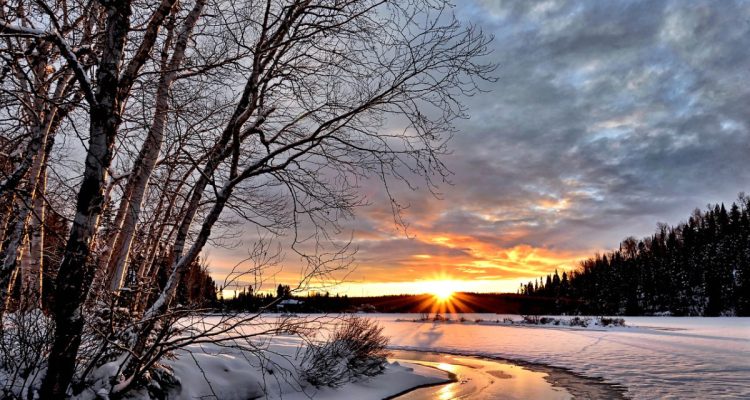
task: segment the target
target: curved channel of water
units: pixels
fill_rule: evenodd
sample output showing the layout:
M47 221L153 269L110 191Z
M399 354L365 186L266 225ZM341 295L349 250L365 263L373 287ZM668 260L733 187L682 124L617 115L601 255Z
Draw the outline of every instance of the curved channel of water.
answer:
M416 389L393 398L400 400L439 400L460 399L483 400L522 399L538 399L561 400L578 398L587 399L624 399L622 390L593 379L582 377L560 369L534 365L518 365L507 361L468 356L399 350L392 351L391 361L395 361L425 365L445 371L456 380L450 383Z

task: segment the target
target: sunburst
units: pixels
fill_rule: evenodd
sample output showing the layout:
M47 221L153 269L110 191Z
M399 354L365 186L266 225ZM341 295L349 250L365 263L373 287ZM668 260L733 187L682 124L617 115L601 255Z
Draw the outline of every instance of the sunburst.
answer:
M450 282L435 281L430 283L430 292L438 301L443 302L447 302L452 298L455 293Z

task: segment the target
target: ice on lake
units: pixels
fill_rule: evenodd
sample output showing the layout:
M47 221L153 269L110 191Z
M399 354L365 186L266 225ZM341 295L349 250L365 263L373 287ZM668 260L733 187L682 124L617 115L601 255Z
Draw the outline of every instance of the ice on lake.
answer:
M385 327L385 333L391 337L391 345L397 348L480 355L532 362L565 368L588 377L601 377L607 382L626 386L628 396L639 399L734 398L750 398L750 318L624 317L630 327L607 329L584 329L479 325L469 322L465 323L401 322L396 319L414 319L416 315L369 314ZM501 319L505 316L491 314L464 316L469 321L479 318L487 320Z

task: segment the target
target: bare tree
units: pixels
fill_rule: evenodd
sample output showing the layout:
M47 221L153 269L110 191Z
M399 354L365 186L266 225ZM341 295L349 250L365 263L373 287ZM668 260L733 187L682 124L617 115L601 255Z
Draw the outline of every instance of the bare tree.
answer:
M5 55L24 51L23 40L48 49L67 91L50 96L78 118L68 134L85 139L85 156L69 235L55 281L55 303L53 313L55 329L40 398L61 398L105 362L119 362L117 376L105 383L111 396L123 396L168 351L202 339L186 336L178 321L196 312L173 304L178 288L208 242L235 221L276 236L291 231L290 249L306 262L298 288L331 278L329 273L349 265L348 248L334 243L340 219L349 217L364 200L358 190L358 180L375 175L387 188L391 178L408 181L419 175L431 191L449 173L441 161L454 119L465 116L460 98L477 92L477 80L487 79L494 66L480 63L489 39L472 26L462 27L450 13L450 4L442 0L386 1L382 0L196 1L188 3L166 0L153 4L129 0L61 1L52 6L41 0L3 8L0 33L8 44ZM28 144L15 168L0 185L0 192L14 189L31 170L31 198L25 208L36 216L31 231L44 219L34 189L44 183L42 148L47 148L32 120L24 121L19 141ZM5 83L7 94L30 92L21 79ZM83 329L89 315L109 317L109 328L95 324ZM223 335L248 319L234 319L217 331ZM5 260L17 259L20 250L5 248ZM153 286L158 273L169 276L162 288ZM29 267L40 246L32 240ZM28 236L29 222L22 222L20 237ZM46 125L59 128L59 117ZM88 127L85 135L79 134L78 125ZM10 262L2 273L15 271Z
M71 70L60 65L61 54L52 41L37 41L34 36L18 32L18 37L3 36L3 50L0 55L4 63L3 75L0 86L3 108L0 113L3 117L2 128L3 135L10 143L15 143L15 150L9 150L9 158L14 161L11 169L0 176L0 196L5 202L14 204L15 211L7 238L5 228L0 233L0 239L7 243L0 268L0 291L3 295L3 308L9 300L5 294L9 292L16 280L16 275L20 272L22 276L23 291L36 298L30 303L38 302L41 287L33 288L40 285L41 262L40 258L44 234L42 221L45 207L43 199L46 191L46 161L54 143L56 133L62 119L66 117L78 101L73 83L74 75ZM18 22L24 29L34 31L31 26L34 22L33 11L28 9L26 4L20 3L15 6L15 15L7 15L4 6L0 13L0 19ZM84 22L77 22L65 28L70 31ZM50 9L43 7L39 11L46 13ZM15 268L20 260L23 264L20 269ZM4 220L4 225L11 222L9 218Z

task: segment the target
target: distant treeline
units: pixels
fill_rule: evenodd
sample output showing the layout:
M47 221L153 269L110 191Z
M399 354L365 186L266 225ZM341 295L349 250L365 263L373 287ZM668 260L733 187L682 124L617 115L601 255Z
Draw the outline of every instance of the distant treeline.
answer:
M491 313L514 314L553 314L560 303L566 301L543 297L533 297L511 293L456 293L449 302L438 301L433 294L424 294L394 295L371 297L354 297L317 293L306 296L292 296L286 285L280 285L275 296L269 293L258 293L249 288L244 289L231 298L219 299L219 307L226 311L243 312L256 312L262 309L270 311L278 311L300 313L378 312L387 313Z
M668 314L686 316L750 315L750 197L740 194L739 199L727 209L724 204L709 205L705 211L696 209L687 221L676 226L659 225L655 234L640 240L630 237L623 241L618 250L592 257L582 262L579 270L559 275L558 272L522 286L518 293L529 296L553 298L557 301L556 312L563 313L618 315L639 315Z

